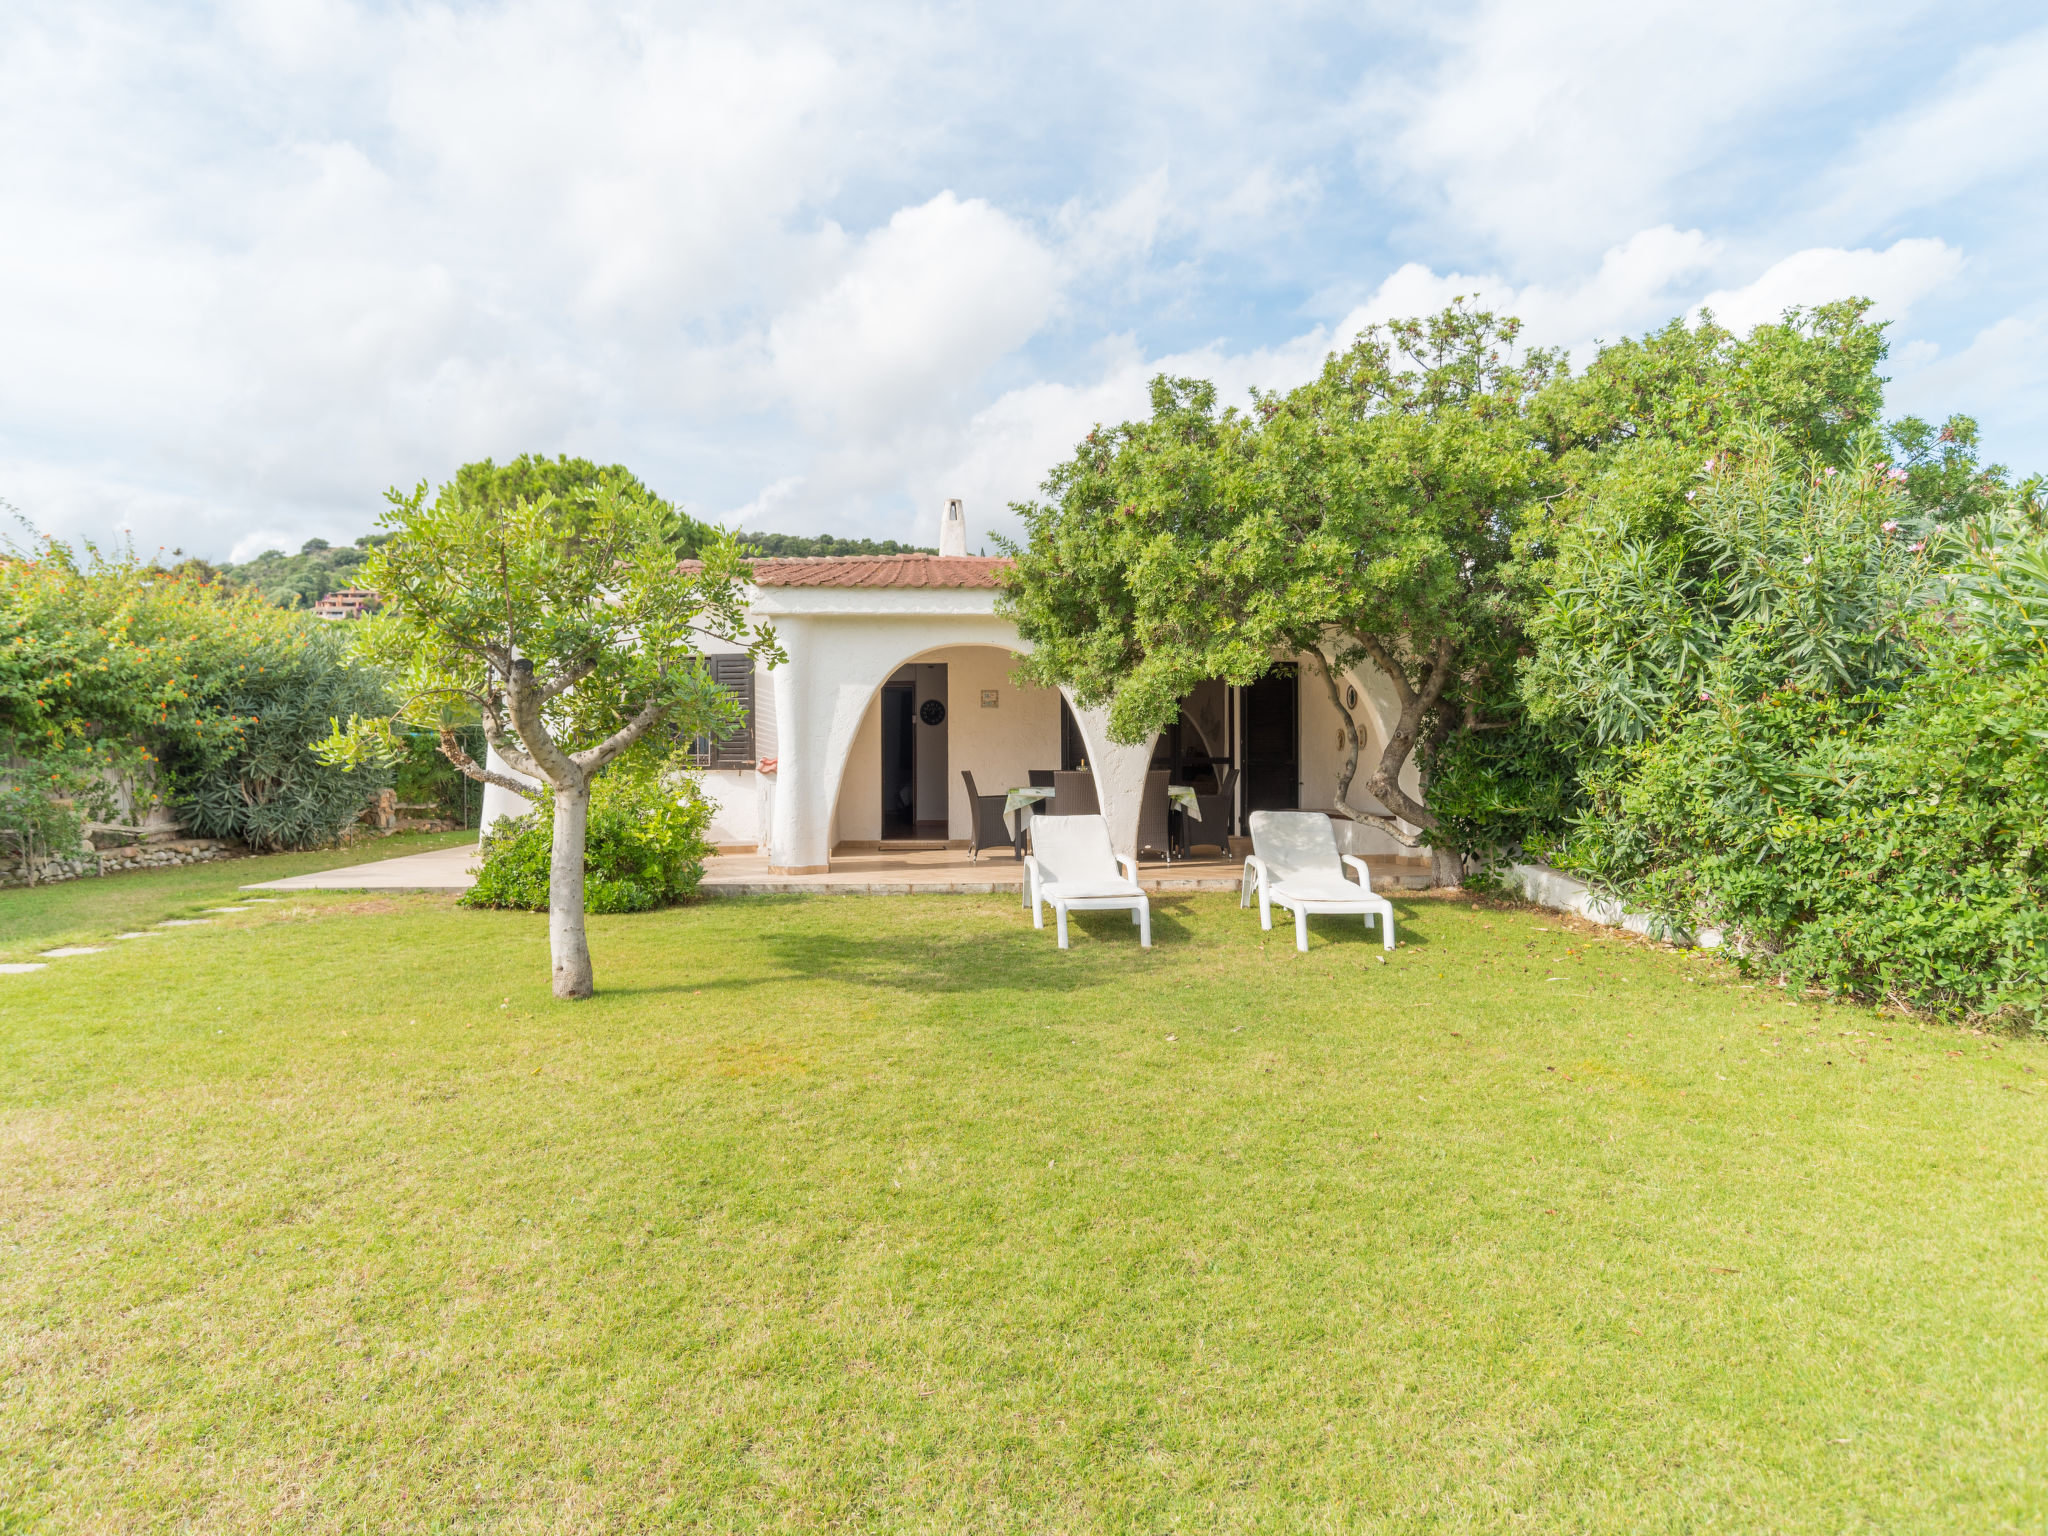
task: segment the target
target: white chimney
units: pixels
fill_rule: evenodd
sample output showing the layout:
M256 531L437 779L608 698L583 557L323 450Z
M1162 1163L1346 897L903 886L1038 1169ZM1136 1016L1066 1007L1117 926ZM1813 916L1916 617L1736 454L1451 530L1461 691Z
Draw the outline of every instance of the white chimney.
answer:
M938 547L940 557L967 556L966 532L963 503L960 499L954 498L947 501L941 525Z

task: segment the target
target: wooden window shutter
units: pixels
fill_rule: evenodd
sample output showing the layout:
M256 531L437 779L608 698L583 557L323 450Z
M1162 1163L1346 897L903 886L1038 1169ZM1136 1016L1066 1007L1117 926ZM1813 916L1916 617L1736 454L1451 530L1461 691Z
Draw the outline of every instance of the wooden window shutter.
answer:
M742 715L741 726L731 735L711 743L701 754L706 767L717 769L752 769L756 762L755 731L755 659L748 653L706 656L713 681L740 703Z

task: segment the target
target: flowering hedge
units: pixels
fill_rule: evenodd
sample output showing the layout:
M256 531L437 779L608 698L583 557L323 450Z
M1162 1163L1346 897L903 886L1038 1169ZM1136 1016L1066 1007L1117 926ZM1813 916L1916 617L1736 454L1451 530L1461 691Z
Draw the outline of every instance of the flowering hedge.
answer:
M2023 502L1960 527L1915 527L1893 469L1868 460L1846 474L1791 463L1763 442L1749 461L1706 465L1686 548L1652 557L1578 554L1586 579L1557 593L1530 677L1547 682L1550 719L1576 727L1590 746L1581 781L1590 803L1551 856L1629 901L1684 926L1717 925L1730 932L1749 968L1799 984L1940 1011L2024 1021L2048 1031L2048 542Z
M321 766L305 749L333 716L378 708L385 698L381 676L352 662L337 627L269 605L264 599L118 557L48 541L0 560L0 754L10 761L0 813L53 847L75 839L79 819L109 819L115 810L113 779L123 776L168 801L191 829L271 848L331 841L380 785Z

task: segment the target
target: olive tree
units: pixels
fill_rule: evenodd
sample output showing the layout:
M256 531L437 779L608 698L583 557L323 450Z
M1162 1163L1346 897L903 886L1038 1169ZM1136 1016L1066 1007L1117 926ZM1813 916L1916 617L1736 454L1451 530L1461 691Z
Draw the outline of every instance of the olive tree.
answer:
M462 476L429 499L424 481L410 493L392 492L379 530L388 535L363 567L362 580L382 595L383 612L364 623L363 652L395 673L402 704L392 717L340 726L318 749L330 760L352 762L388 755L394 724L435 728L443 755L469 778L554 804L549 906L553 991L560 999L592 996L595 981L584 926L585 835L591 784L607 767L657 728L680 740L728 732L733 706L702 665L701 640L706 633L775 663L781 659L772 630L747 625L742 588L750 572L731 536L714 537L687 566L675 558L689 532L672 508L627 477L600 472L580 485L507 496L492 493L498 476ZM456 732L480 717L485 737L510 774L473 761Z

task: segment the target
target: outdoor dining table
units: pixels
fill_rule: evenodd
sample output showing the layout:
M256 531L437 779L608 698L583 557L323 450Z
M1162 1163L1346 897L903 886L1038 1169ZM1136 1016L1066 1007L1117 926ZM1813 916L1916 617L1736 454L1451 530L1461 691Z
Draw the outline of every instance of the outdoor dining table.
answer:
M1010 788L1006 793L1004 816L1006 828L1012 833L1015 856L1021 861L1024 856L1025 837L1036 803L1055 797L1056 790L1046 787L1028 786ZM1030 884L1028 876L1022 885L1023 905L1027 910L1030 906Z
M1183 857L1188 856L1191 843L1187 828L1187 817L1199 822L1202 818L1197 794L1192 786L1168 784L1167 792L1171 810L1179 813L1180 818L1174 830Z
M1016 855L1020 860L1023 856L1025 835L1036 803L1055 797L1055 789L1035 786L1011 788L1007 790L1003 815L1006 829L1011 834Z

